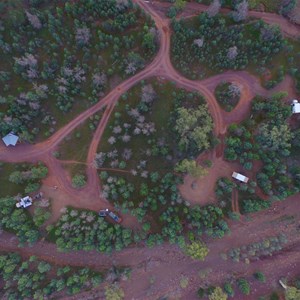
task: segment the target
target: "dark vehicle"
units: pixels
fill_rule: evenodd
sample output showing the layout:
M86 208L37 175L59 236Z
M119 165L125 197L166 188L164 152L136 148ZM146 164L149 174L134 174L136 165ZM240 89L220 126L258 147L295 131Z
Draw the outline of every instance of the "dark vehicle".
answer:
M114 220L115 222L119 223L123 220L121 218L111 211L108 213L108 216Z
M104 209L106 210L101 210L99 211L99 215L100 217L104 217L107 216L107 215L109 211L108 209Z
M105 210L100 210L98 214L100 217L104 217L108 216L112 219L117 223L120 223L122 221L121 217L120 217L113 212L111 211L108 210L110 209L103 209Z

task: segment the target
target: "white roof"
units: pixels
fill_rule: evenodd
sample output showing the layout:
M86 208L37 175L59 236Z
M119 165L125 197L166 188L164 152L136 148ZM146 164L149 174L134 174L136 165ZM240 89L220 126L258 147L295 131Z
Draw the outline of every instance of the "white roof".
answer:
M11 146L15 146L19 138L19 137L13 134L14 133L9 133L9 134L2 138L2 139L6 146L13 145Z
M298 103L298 100L293 100L292 107L292 112L295 113L300 113L300 103Z
M240 181L247 183L249 179L249 178L239 173L235 172L233 172L232 177Z

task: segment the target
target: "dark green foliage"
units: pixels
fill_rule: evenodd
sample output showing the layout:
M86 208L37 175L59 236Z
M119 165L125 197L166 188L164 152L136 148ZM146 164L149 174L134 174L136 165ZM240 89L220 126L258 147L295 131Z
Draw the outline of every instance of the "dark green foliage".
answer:
M198 297L201 299L205 296L205 289L203 288L199 288L197 292Z
M41 163L37 164L39 165L31 166L29 165L21 166L20 170L12 172L9 177L9 181L16 184L26 184L25 191L26 194L37 191L40 187L40 183L42 179L43 179L47 176L48 172L48 168Z
M265 209L269 208L271 206L271 202L266 200L261 199L258 197L256 197L252 199L243 199L241 202L241 207L243 212L246 213L250 213L259 211Z
M48 263L44 261L40 261L33 257L24 262L18 253L0 254L0 275L4 280L5 284L4 288L0 292L1 299L5 295L10 299L35 299L38 295L40 299L52 295L60 291L65 290L70 294L74 294L86 289L91 286L98 286L102 281L102 275L87 268L80 269L76 268L65 267L61 269L56 266L52 266ZM57 273L54 277L52 272L48 272L52 269L57 269Z
M224 290L227 294L228 296L233 297L234 295L234 290L232 286L232 284L231 284L227 282L227 283L224 284Z
M122 3L111 0L76 1L66 0L60 1L56 0L50 1L35 0L27 1L25 6L22 1L17 1L13 7L7 7L7 12L0 28L0 55L2 59L0 65L0 84L1 88L0 103L1 108L0 119L0 134L4 135L11 131L17 132L23 140L32 141L41 133L48 136L69 119L65 114L75 108L70 114L75 114L96 102L108 89L110 79L114 76L129 75L144 67L146 60L152 57L157 48L157 32L152 21L146 18L140 9L130 1ZM144 27L144 32L139 29ZM15 5L16 10L12 9Z
M237 105L240 98L240 87L235 84L229 82L225 82L220 84L216 87L215 93L216 97L216 98L219 103L224 110L230 112Z
M245 278L241 278L237 280L237 284L239 289L243 294L248 295L250 294L250 285L248 281Z
M261 272L259 271L257 272L256 272L253 274L254 278L263 283L266 281L265 275Z
M198 18L198 22L195 24L200 24L191 29L191 25L188 26L186 22L173 20L173 28L175 33L172 38L172 53L175 64L182 70L185 75L191 76L196 76L196 68L192 75L190 66L202 64L207 69L211 69L217 71L221 71L225 69L244 69L251 63L263 65L270 61L273 55L277 53L281 50L283 44L283 40L279 29L265 24L261 21L252 22L248 24L231 24L226 18L219 16L210 18L205 14L201 14ZM194 41L198 39L203 39L203 44L197 45Z
M27 210L16 208L16 201L12 198L2 198L0 201L1 202L0 213L0 224L3 229L12 232L16 234L19 240L20 245L27 243L33 244L37 241L40 235L38 229L33 222Z
M113 249L120 250L132 243L132 229L124 228L117 224L112 224L100 217L95 212L89 211L80 211L69 208L62 216L54 228L50 227L50 236L54 236L58 248L62 250L90 250L95 249L101 252L111 252Z
M244 166L245 170L251 169L256 160L262 160L263 166L256 175L258 186L262 189L264 193L271 196L275 200L285 198L298 191L297 185L298 180L297 169L293 173L293 169L288 167L286 159L291 153L293 145L294 134L287 122L287 118L291 115L291 109L289 105L284 105L281 99L286 93L278 93L269 99L265 99L257 96L252 103L252 118L238 125L233 123L229 128L229 135L226 141L225 157L229 160L239 160ZM251 212L269 207L270 203L261 201L254 198L250 195L247 195L242 205L245 211ZM248 193L254 192L254 189L247 187ZM243 186L239 189L243 192ZM249 203L245 200L250 199Z
M276 293L278 292L273 292L270 297L270 300L280 300L280 298L278 294Z

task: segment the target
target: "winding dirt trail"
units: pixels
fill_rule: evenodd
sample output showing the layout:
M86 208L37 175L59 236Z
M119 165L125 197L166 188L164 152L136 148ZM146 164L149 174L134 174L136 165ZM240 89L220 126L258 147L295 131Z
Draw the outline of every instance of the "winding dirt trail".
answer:
M115 253L109 257L95 252L71 252L66 254L58 252L55 245L44 242L39 242L32 248L18 248L16 239L11 235L4 232L0 237L0 249L8 251L20 251L23 256L36 255L45 260L62 265L66 264L99 268L108 267L112 265L130 265L133 269L132 280L122 283L126 291L126 299L156 299L170 292L179 294L182 299L195 299L195 292L200 285L213 284L220 284L229 278L240 276L251 276L254 270L261 269L267 274L268 286L254 283L251 295L242 299L257 299L257 296L271 290L278 279L281 275L292 276L299 270L300 252L300 236L294 223L287 224L281 221L274 226L275 219L289 215L293 215L295 220L299 220L300 214L298 207L299 195L295 195L282 203L277 203L267 212L258 213L252 216L252 222L244 223L230 221L231 235L219 240L206 239L211 251L205 262L196 262L187 257L175 246L165 244L152 249L146 248L131 248ZM110 116L120 96L141 80L157 76L163 77L186 89L199 91L205 98L214 121L214 134L218 137L224 136L228 125L233 122L239 122L247 116L252 98L255 94L268 95L283 87L291 87L291 78L287 77L276 89L269 91L262 88L256 78L246 72L228 72L200 81L194 81L187 79L177 72L170 61L170 44L171 32L168 19L160 14L151 3L147 3L141 0L132 0L150 14L158 28L160 39L160 49L153 61L142 71L121 83L95 105L83 112L45 141L34 145L19 145L15 148L6 148L0 145L0 161L13 162L27 162L43 161L49 169L49 175L44 184L44 188L48 194L54 195L52 223L59 217L60 209L67 205L95 210L111 206L106 199L101 198L101 188L97 172L93 165L93 160ZM53 157L52 153L61 141L83 122L101 109L105 110L90 145L86 162L87 168L87 184L85 188L78 190L73 188L69 177L63 166L64 162ZM294 238L288 244L290 251L279 254L276 265L270 258L254 262L249 265L241 263L234 264L229 260L222 260L219 254L231 248L257 241L275 233L285 232ZM223 80L232 81L242 86L241 100L235 109L229 113L222 111L214 96L214 89ZM255 12L256 15L270 23L279 23L285 33L299 34L299 28L285 23L281 17ZM185 290L178 288L180 279L183 275L188 276L190 280L189 287ZM131 226L138 222L125 215L124 220L124 226ZM204 7L195 3L191 3L186 7L195 11L194 7L199 13ZM204 279L199 279L199 270L212 269ZM150 276L155 276L157 285L152 286L149 282ZM212 159L223 159L215 151L212 155ZM71 299L84 299L84 293L77 297L65 297ZM207 191L212 188L213 177L208 183ZM53 185L57 185L59 190L53 190ZM188 17L189 13L185 12L181 15Z

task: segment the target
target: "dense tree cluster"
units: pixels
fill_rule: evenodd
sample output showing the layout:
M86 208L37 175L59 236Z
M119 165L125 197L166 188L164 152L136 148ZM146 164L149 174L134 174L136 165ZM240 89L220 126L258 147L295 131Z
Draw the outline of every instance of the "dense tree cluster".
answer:
M188 152L196 150L198 153L209 148L210 144L209 141L209 137L213 127L213 123L210 115L207 109L207 105L202 105L195 108L188 109L184 107L181 107L176 110L176 120L174 129L178 133L179 139L179 144L180 148Z
M226 69L244 69L251 63L258 63L262 66L269 62L273 55L277 53L282 49L283 41L280 31L277 27L267 25L261 21L255 21L248 24L230 24L226 18L220 16L210 17L206 14L202 14L198 16L198 25L192 28L183 21L179 21L173 20L173 26L174 34L172 37L172 52L174 64L186 75L190 77L199 76L195 69L199 70L199 65L202 65L204 70L222 71ZM201 39L202 43L194 42Z
M33 244L39 239L40 235L38 228L34 223L31 217L28 212L28 211L21 209L16 208L16 200L13 198L1 198L0 217L0 227L8 231L15 233L18 238L20 246L26 243Z
M258 185L262 189L264 193L271 196L274 200L279 199L283 199L299 190L299 169L288 164L287 159L290 155L296 144L294 137L298 130L294 130L287 124L287 119L291 114L291 110L289 106L284 104L279 100L285 95L280 93L273 96L272 99L257 98L253 101L252 108L252 118L239 125L234 124L229 127L229 136L226 140L226 144L225 155L226 159L234 161L237 160L243 164L245 170L251 170L254 161L262 160L263 166L256 175ZM252 199L248 204L244 203L243 206L247 211L257 211L259 207L264 208L268 207L270 203L265 203Z
M25 185L25 193L29 193L37 191L40 187L40 183L42 179L43 179L47 176L48 172L48 168L41 163L37 164L39 165L32 166L28 166L26 165L19 170L12 172L9 176L9 181L16 184L21 184Z
M65 291L72 295L80 292L84 289L89 289L98 286L103 280L102 274L93 271L87 268L78 269L73 269L67 266L63 267L58 267L43 261L38 260L35 256L31 256L28 260L23 260L18 253L0 254L0 274L5 283L0 292L0 296L6 299L43 299L52 296L56 293L63 291Z
M230 111L237 105L240 99L241 90L240 86L234 83L226 82L222 83L216 87L215 93L216 99L224 110L229 112Z
M127 246L133 242L133 233L131 229L123 228L119 225L114 225L99 217L95 212L89 211L80 211L69 208L70 209L65 209L60 219L55 226L50 225L48 229L50 236L54 236L58 248L62 250L90 250L95 249L101 252L109 253L113 250L120 250Z

